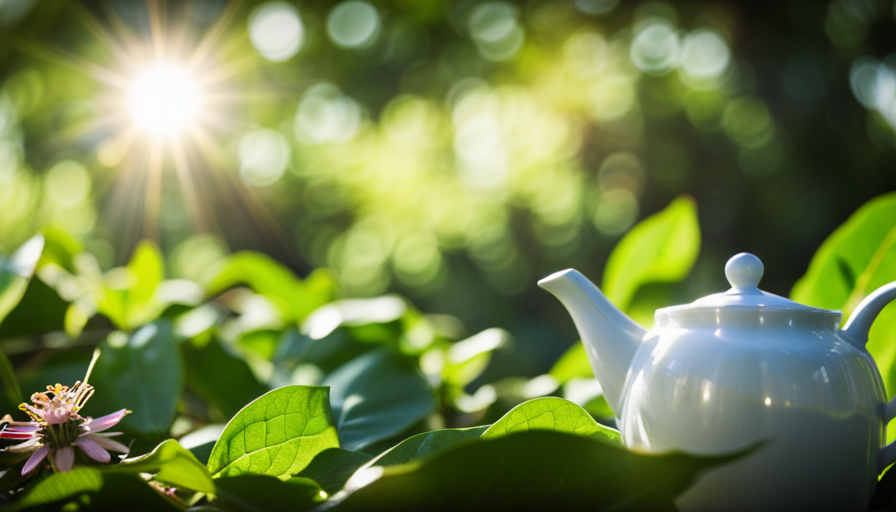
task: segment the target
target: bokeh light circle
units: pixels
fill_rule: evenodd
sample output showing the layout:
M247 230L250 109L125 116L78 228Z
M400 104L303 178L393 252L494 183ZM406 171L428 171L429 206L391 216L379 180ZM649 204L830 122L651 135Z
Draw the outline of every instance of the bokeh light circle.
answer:
M304 40L304 28L299 13L295 7L285 2L271 2L256 7L249 18L248 24L250 40L254 48L264 57L273 62L285 61L298 53Z
M341 3L332 9L327 17L326 24L327 33L331 40L337 45L344 48L363 48L372 45L379 35L381 22L377 9L367 2L353 0Z

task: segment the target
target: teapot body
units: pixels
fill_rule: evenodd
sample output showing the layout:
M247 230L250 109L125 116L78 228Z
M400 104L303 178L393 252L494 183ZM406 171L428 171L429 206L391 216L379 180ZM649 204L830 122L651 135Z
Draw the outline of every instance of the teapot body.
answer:
M831 315L802 315L795 318L777 311L724 309L699 311L664 319L658 314L658 329L648 332L627 373L618 423L624 443L633 450L652 453L676 451L705 455L727 453L759 445L757 449L734 463L708 472L676 502L680 510L865 510L877 483L879 453L885 440L882 412L886 399L880 373L867 351L844 336Z

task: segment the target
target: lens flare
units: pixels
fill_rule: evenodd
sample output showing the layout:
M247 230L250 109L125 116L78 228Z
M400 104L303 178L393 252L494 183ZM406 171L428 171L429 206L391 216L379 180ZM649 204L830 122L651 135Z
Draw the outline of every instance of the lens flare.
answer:
M176 65L168 64L160 64L145 70L138 75L131 88L129 100L130 111L136 123L140 128L158 136L167 136L176 135L188 128L196 121L201 107L201 95L197 84L186 70Z

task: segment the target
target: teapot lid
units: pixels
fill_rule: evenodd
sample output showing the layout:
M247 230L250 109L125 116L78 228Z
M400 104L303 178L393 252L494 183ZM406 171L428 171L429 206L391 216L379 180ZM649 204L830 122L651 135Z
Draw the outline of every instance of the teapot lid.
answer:
M757 286L765 268L759 258L749 253L739 253L729 259L725 267L725 274L732 287L726 292L714 294L701 298L689 304L664 308L664 312L673 313L685 310L702 309L760 309L764 311L775 310L787 310L795 313L802 311L817 313L827 313L840 316L839 312L810 307L798 303L783 297L760 290Z

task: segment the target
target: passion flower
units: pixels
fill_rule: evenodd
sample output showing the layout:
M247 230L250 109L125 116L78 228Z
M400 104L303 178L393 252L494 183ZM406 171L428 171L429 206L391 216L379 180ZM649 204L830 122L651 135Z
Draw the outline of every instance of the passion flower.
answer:
M47 391L36 393L31 396L31 404L23 403L18 407L30 416L31 422L16 422L7 414L0 423L0 439L17 440L22 442L8 447L4 451L20 453L33 452L22 469L23 476L39 466L43 460L48 458L54 470L58 472L67 472L72 468L75 456L74 445L92 459L101 462L109 462L111 457L107 450L128 453L128 446L109 438L122 433L105 431L118 423L123 417L131 412L125 409L97 418L80 415L80 411L94 392L94 387L86 383L99 353L96 352L83 382L78 381L70 388L57 383L55 386L47 386Z

